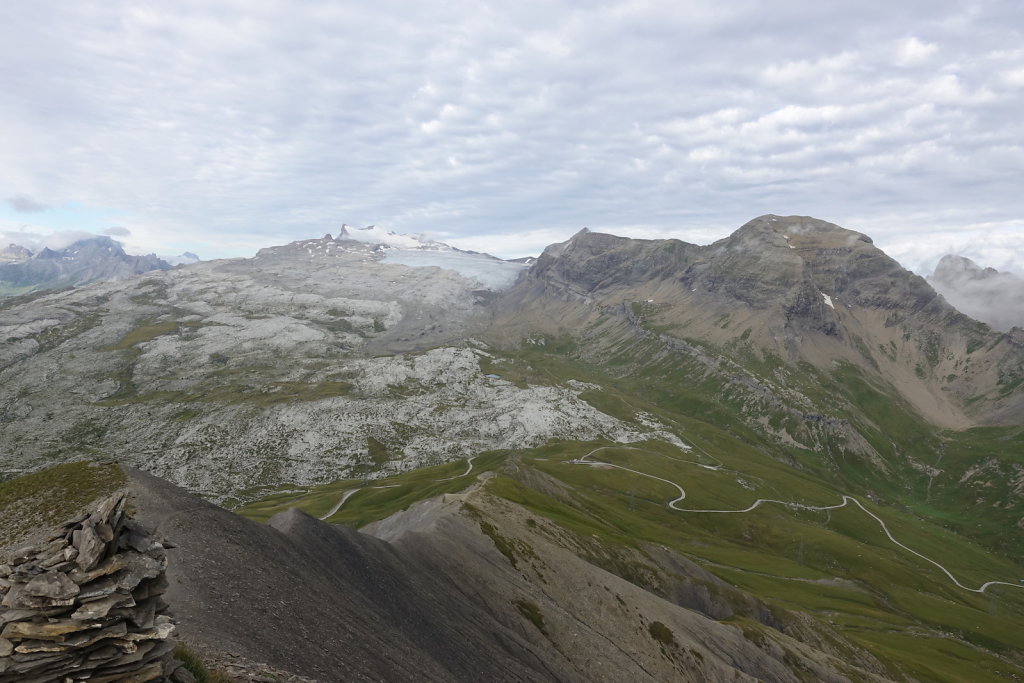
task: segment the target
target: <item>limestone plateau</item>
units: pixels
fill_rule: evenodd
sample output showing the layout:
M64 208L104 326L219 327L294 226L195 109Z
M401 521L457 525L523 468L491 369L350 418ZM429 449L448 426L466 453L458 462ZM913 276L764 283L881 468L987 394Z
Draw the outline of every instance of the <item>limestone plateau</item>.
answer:
M61 290L0 298L0 550L5 600L36 604L4 624L8 661L23 667L120 666L185 679L168 656L167 638L179 639L236 680L327 681L1016 680L1024 671L1024 329L978 321L878 249L869 237L815 218L767 215L709 246L581 232L532 260L508 261L370 227L260 250L255 258L200 262ZM47 504L76 500L70 527L47 514ZM79 595L98 582L113 592L84 602Z

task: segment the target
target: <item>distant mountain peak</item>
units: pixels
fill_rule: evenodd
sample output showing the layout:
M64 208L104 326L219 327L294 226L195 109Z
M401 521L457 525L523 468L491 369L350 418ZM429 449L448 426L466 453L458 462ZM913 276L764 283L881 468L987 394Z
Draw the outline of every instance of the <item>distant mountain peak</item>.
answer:
M933 274L927 278L931 286L958 310L999 330L1007 331L1014 327L1024 327L1024 280L1010 273L1002 272L990 267L982 267L969 258L959 255L947 254L938 262Z
M939 261L931 278L941 280L947 280L952 278L965 277L972 279L986 279L1000 276L999 270L989 267L983 268L971 259L960 255L946 254Z
M833 238L840 237L853 241L860 241L869 244L873 244L873 240L865 234L845 228L831 222L809 216L782 216L771 214L767 214L753 219L742 226L727 239L740 238L751 235L778 234L784 237L801 236L805 238L822 237L828 236Z
M193 252L187 251L179 255L170 257L164 257L164 260L172 266L182 265L186 265L198 262L202 259Z
M29 258L33 255L32 251L18 244L11 243L7 247L0 249L0 263L11 263L23 261Z
M121 244L107 236L95 236L79 240L61 249L43 248L33 255L26 250L20 254L29 253L31 257L18 259L0 259L0 296L42 289L50 289L83 284L94 281L118 279L153 270L164 270L170 268L170 264L154 255L130 255L125 252Z

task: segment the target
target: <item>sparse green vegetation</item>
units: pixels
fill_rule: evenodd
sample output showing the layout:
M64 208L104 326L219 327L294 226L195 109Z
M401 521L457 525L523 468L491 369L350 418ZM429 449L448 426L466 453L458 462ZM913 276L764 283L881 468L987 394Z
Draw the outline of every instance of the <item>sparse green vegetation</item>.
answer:
M528 619L542 634L547 635L547 630L545 624L543 615L538 605L531 601L526 599L516 599L513 603L524 617Z
M484 491L520 505L545 522L526 526L550 539L553 529L580 557L654 593L667 595L673 579L646 551L660 545L693 560L732 586L701 584L736 612L731 619L753 643L767 645L775 629L787 630L793 611L828 620L840 647L865 646L895 672L914 672L919 678L943 680L942 671L962 671L966 651L980 652L980 680L995 678L996 660L1018 676L1024 673L1014 653L1024 649L1024 591L999 586L982 596L957 588L939 569L889 542L877 522L854 506L818 512L770 504L744 515L681 513L665 506L679 492L670 484L620 469L579 466L571 461L602 448L594 459L678 483L685 488L687 508L740 510L759 497L815 505L837 505L843 493L855 495L911 547L942 562L968 586L992 579L1015 581L1023 577L1021 533L1006 533L1020 516L1010 502L1014 467L1024 463L1024 429L999 427L948 433L928 425L882 381L851 363L836 363L827 371L738 345L729 348L743 357L736 370L775 392L796 392L822 412L811 415L783 411L769 401L758 403L685 355L666 355L660 343L648 335L599 364L577 360L572 340L547 337L512 352L495 352L481 367L517 384L562 384L571 378L599 386L580 395L592 405L625 421L648 412L696 448L687 452L658 440L625 446L607 441L553 443L519 451L513 468L478 459L473 470L497 469ZM371 482L341 482L300 494L281 494L242 511L257 518L296 502L315 515L327 512L343 492L363 486L330 521L358 526L434 494L465 488L466 480L437 481L459 474L458 462ZM530 552L497 520L477 511L477 524L512 565L522 570ZM853 430L886 462L883 468L848 448L843 429ZM752 415L774 429L807 439L806 445L783 445L747 420ZM888 633L920 633L906 654L885 645ZM875 350L878 360L898 358L899 347L893 342ZM926 647L944 637L956 646L937 648L927 663L920 658ZM707 357L720 358L725 350L686 340ZM765 607L752 610L749 595L763 596ZM944 473L931 477L921 467L936 466ZM823 425L826 420L841 427L831 434Z
M113 463L80 462L58 465L0 483L0 547L15 543L26 534L34 530L50 528L65 521L87 505L118 490L125 485L125 477L119 466Z
M196 683L231 683L231 678L219 670L211 671L207 668L200 655L187 645L183 643L178 643L174 650L174 656L195 679Z
M101 323L101 316L97 313L81 316L66 324L50 326L33 337L39 345L38 352L45 352L56 348L70 339L87 332Z
M131 349L139 344L150 341L160 336L175 333L185 328L194 328L201 325L194 322L180 322L171 320L163 321L146 321L141 324L126 334L117 342L102 349L112 351Z
M498 533L493 525L483 520L479 520L479 525L481 532L492 540L497 550L503 554L515 569L518 563L514 547L514 542Z
M674 635L670 628L660 621L654 621L649 625L648 629L651 636L663 646L672 646L676 644Z

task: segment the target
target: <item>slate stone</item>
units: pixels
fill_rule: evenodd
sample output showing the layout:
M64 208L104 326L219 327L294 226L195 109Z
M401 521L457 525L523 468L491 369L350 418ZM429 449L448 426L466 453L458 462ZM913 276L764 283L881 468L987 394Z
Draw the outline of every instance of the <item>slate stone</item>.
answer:
M55 641L35 640L25 640L15 647L15 651L22 654L65 652L71 648Z
M137 605L135 610L129 620L137 629L146 630L153 628L156 615L158 598L151 598Z
M99 522L94 528L95 532L104 543L110 543L114 538L114 532L111 526L105 522Z
M172 683L196 683L196 680L192 674L192 673L183 667L179 667L171 676Z
M135 589L142 580L155 578L164 571L164 564L148 556L135 553L125 553L115 557L124 557L126 567L114 577L120 588L130 591Z
M80 585L89 583L97 579L117 572L123 569L128 565L124 554L117 554L108 559L108 560L94 569L87 571L73 571L69 573L69 578Z
M83 648L98 642L102 640L114 638L123 638L127 635L127 627L124 621L104 628L93 631L83 633L67 638L64 642L77 648Z
M0 602L0 606L16 609L42 609L63 606L70 606L74 604L74 598L62 599L57 599L38 597L27 594L24 589L27 584L14 584Z
M102 503L98 509L89 516L89 520L96 524L109 524L115 511L121 503L123 499L123 494L118 494L108 498Z
M116 607L135 607L135 600L130 595L126 595L119 593L113 593L105 597L87 603L71 614L71 619L84 621L106 617L111 610Z
M155 662L129 672L118 672L108 675L99 675L93 676L89 679L91 683L143 683L163 677L163 665L159 662Z
M25 594L36 597L63 600L77 596L80 591L79 586L69 579L67 575L59 572L50 572L35 577L25 584L22 590Z
M79 554L75 561L83 571L87 571L93 568L103 555L106 549L106 545L98 535L93 527L88 524L74 533L74 546L79 550Z
M66 619L40 623L22 621L8 623L0 633L0 637L20 640L27 639L50 640L64 640L65 635L82 631L96 627L96 623L71 620Z
M12 653L14 649L14 645L11 641L4 638L0 638L0 657L6 657Z
M83 603L105 597L109 595L117 590L117 584L112 578L106 577L80 586L80 592L78 596L78 600Z
M146 553L152 550L163 549L162 545L151 537L135 528L129 526L121 536L120 543L124 548L130 548L142 553Z

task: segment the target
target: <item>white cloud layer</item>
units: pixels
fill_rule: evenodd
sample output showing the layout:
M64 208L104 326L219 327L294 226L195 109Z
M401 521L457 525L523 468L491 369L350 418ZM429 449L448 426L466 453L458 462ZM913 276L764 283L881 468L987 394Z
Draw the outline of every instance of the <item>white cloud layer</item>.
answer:
M523 255L589 226L592 230L703 241L721 236L763 213L814 215L868 233L911 268L934 262L947 249L987 250L983 264L1024 272L1024 50L1020 49L1020 7L1014 0L804 3L630 0L597 2L443 3L230 0L159 3L39 0L0 3L0 193L9 211L74 204L114 210L137 250L177 253L187 248L208 257L251 253L260 246L337 231L342 222L417 233L501 255ZM45 226L49 212L37 212L32 225Z

